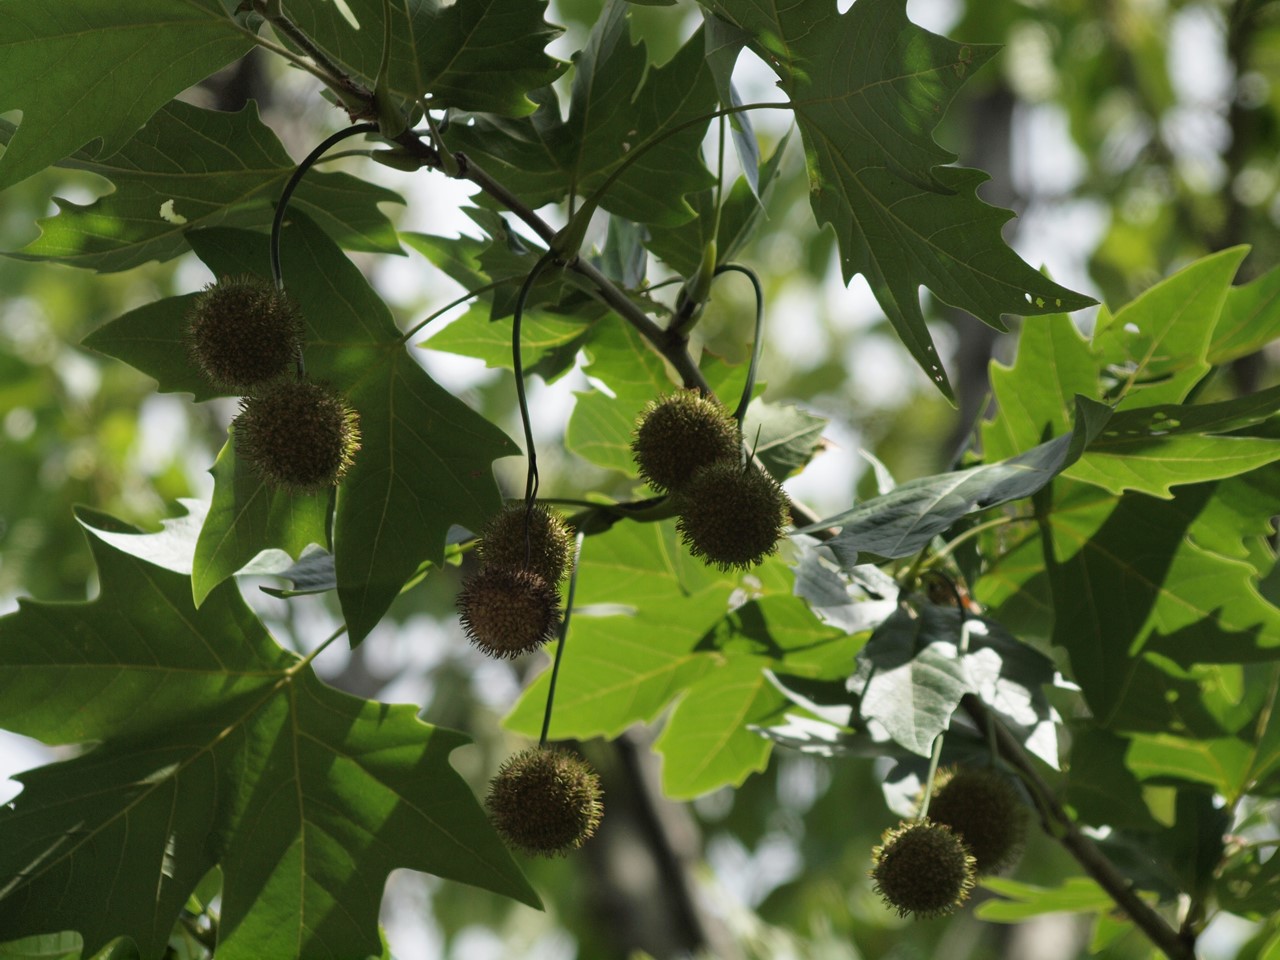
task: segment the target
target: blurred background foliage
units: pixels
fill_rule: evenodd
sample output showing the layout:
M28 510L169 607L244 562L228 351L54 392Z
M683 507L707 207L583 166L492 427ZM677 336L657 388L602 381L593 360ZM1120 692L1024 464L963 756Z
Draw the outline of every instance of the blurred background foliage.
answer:
M919 24L966 42L1004 44L995 60L965 85L939 131L942 144L992 176L983 197L1019 213L1005 234L1024 257L1067 285L1119 306L1171 271L1210 251L1244 242L1253 246L1237 281L1252 279L1280 261L1280 4L1266 0L912 0L908 12ZM599 838L572 859L525 864L549 905L545 915L472 888L407 874L394 876L383 912L391 948L402 957L673 957L700 950L727 958L1070 958L1089 954L1090 928L1070 915L1050 915L1016 928L982 923L969 911L950 921L905 922L880 905L866 878L871 848L894 819L881 800L877 770L863 760L824 761L780 751L764 774L684 806L662 800L648 730L637 730L615 743L582 745L604 775L609 815ZM130 308L207 283L205 269L190 257L109 276L0 257L0 609L11 609L18 594L75 601L93 592L92 567L70 507L83 502L148 528L180 512L178 498L209 496L208 468L236 409L230 402L192 405L181 396L155 394L147 377L77 346L87 333ZM770 327L762 370L770 399L798 403L830 419L828 450L788 489L825 513L875 488L865 449L901 480L945 469L958 457L986 405L989 359L1007 359L1014 340L935 303L928 310L961 403L951 409L909 360L859 279L847 290L838 278L830 233L815 231L798 143L791 142L761 230L740 258L762 274ZM362 695L422 704L425 720L467 730L478 740L454 759L478 793L515 742L499 723L531 665L488 662L468 649L452 611L461 572L446 568L405 593L370 639L355 652L335 649L318 664L335 684ZM296 158L342 119L299 73L255 54L188 94L204 106L233 110L251 97ZM350 159L327 163L398 189L408 206L383 208L403 228L442 233L467 229L457 185L426 174L411 177ZM55 195L84 203L110 188L91 174L52 169L6 192L0 216L4 250L15 251L33 238ZM405 258L356 256L404 324L414 322L461 292L414 253ZM543 456L544 492L615 482L555 452L576 389L586 384L581 369L531 394ZM421 359L438 380L516 436L510 375L455 356L422 351ZM723 280L698 330L702 348L735 363L745 359L751 310L746 286ZM327 632L336 615L322 599L275 601L248 584L243 589L279 636L305 648ZM632 30L659 64L697 27L699 12L683 4L633 7ZM553 0L548 19L569 29L551 50L563 57L578 47L600 10L598 0ZM1074 872L1058 848L1035 839L1015 877L1050 886ZM1268 933L1213 927L1201 942L1205 957L1256 957ZM766 67L745 53L737 75L746 100L778 99ZM1234 389L1254 390L1277 380L1267 356L1237 361ZM784 112L763 111L753 118L766 157L788 132ZM1146 957L1151 948L1132 932L1100 947L1101 957ZM5 734L4 772L33 765L34 746ZM518 485L514 462L502 475L510 492Z

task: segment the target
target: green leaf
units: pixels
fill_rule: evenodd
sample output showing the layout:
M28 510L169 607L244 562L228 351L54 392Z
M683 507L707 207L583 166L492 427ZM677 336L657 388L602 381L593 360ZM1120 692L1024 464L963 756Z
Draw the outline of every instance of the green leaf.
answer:
M206 110L175 100L163 107L118 152L100 160L83 149L58 165L89 171L111 180L116 190L84 206L58 200L59 214L41 221L42 234L27 247L8 255L21 260L49 260L106 272L125 270L151 260L168 260L188 250L185 233L194 228L221 225L266 230L274 213L273 205L295 165L273 132L260 121L254 103L233 114ZM342 245L358 250L387 253L401 253L394 227L376 205L381 202L403 203L398 194L346 174L312 171L305 177L292 198L292 207L312 217Z
M975 189L988 178L980 171L948 166L956 157L938 146L930 134L966 77L992 57L996 48L955 43L914 26L906 17L904 0L859 0L842 16L833 0L810 0L784 5L768 5L749 0L717 0L709 5L715 13L753 35L753 47L777 72L794 109L808 158L811 202L819 224L831 223L836 233L845 282L862 273L905 345L938 388L950 399L952 392L920 310L919 286L927 286L939 298L1002 330L1001 313L1034 315L1081 308L1092 301L1055 284L1020 260L1001 239L1000 228L1012 214L979 201Z
M526 92L547 85L561 73L564 65L545 54L544 48L559 35L561 29L545 23L546 3L541 0L463 0L447 5L430 0L393 0L389 90L402 99L416 102L425 92L433 109L450 108L518 116L533 111ZM352 25L334 0L290 0L288 16L328 54L373 85L382 55L384 0L344 0L358 25Z
M743 424L743 436L748 447L752 449L774 478L781 481L803 469L825 445L821 434L828 420L808 413L793 405L768 403L757 398L748 407Z
M1211 338L1239 265L1249 250L1245 247L1236 247L1202 258L1152 287L1112 316L1104 312L1099 316L1093 338L1094 352L1107 364L1113 365L1121 396L1121 409L1181 401L1210 368L1207 356Z
M1100 725L1127 729L1233 733L1235 724L1207 714L1203 686L1211 686L1222 677L1218 669L1195 669L1195 665L1272 660L1280 653L1280 612L1257 593L1255 569L1248 563L1211 549L1198 533L1217 487L1211 483L1181 489L1171 501L1131 494L1117 500L1096 488L1060 478L1054 485L1052 498L1038 503L1047 574L1058 615L1052 640L1069 650L1074 676Z
M1029 497L1050 482L1054 476L1078 459L1084 449L1104 427L1111 412L1108 407L1077 396L1074 430L1009 459L950 473L910 481L881 496L866 501L841 514L823 520L797 532L808 532L838 525L842 531L827 543L844 565L853 567L864 553L875 557L894 558L912 555L965 516L1011 501Z
M972 691L972 684L954 643L955 633L949 629L940 634L937 620L899 608L875 631L860 655L860 669L851 684L861 691L861 716L865 719L878 721L895 742L921 756L930 755L935 738L950 725L951 717L963 696Z
M692 276L698 270L705 247L714 235L717 241L717 261L721 264L733 261L753 236L765 217L764 206L777 183L782 159L791 135L789 131L778 144L770 158L758 167L756 180L761 194L757 197L746 177L740 177L729 190L716 217L716 193L712 188L689 196L687 200L697 212L697 217L689 223L674 227L652 226L647 248L684 277Z
M636 421L648 401L675 391L662 360L633 328L615 318L601 326L587 350L590 361L584 372L605 384L613 396L599 389L577 393L575 406L566 429L565 445L568 450L595 464L634 477L636 470L630 445Z
M548 89L535 93L540 108L530 117L516 121L479 117L469 126L452 128L446 138L450 148L466 153L534 208L576 194L591 195L643 144L656 143L619 175L601 202L602 208L639 223L686 223L694 214L684 197L714 184L701 158L700 145L707 124L698 119L716 109L714 82L706 65L701 32L695 34L665 66L649 69L645 44L630 44L625 2L610 0L577 59L568 114L563 120L554 92Z
M593 337L598 321L583 322L581 318L538 311L525 313L522 318L521 331L522 362L525 373L541 375L548 382L553 382L573 368L577 354ZM488 307L476 306L423 343L425 348L480 359L490 368L514 369L511 342L511 325L490 319Z
M858 670L849 682L849 689L860 691L862 719L876 721L894 741L920 757L930 756L935 738L948 728L963 695L975 692L1036 753L1055 766L1057 761L1055 716L1041 688L1054 680L1054 668L1047 658L1016 640L993 621L972 616L962 621L956 609L915 601L909 606L901 605L879 625L858 656Z
M1229 289L1209 346L1207 359L1211 364L1221 365L1260 350L1280 335L1280 267L1276 267L1247 284Z
M802 601L791 595L789 571L775 558L754 570L757 598L731 611L728 605L738 580L694 561L677 541L671 522L618 525L584 545L574 610L557 686L550 738L616 736L635 722L651 722L672 700L677 703L655 748L663 755L663 786L671 796L694 797L727 784L738 784L766 763L772 744L751 728L769 723L780 713L786 699L767 680L765 669L776 664L799 676L846 676L860 640L821 624ZM510 728L535 736L541 726L549 679L546 671L531 684L506 721Z
M984 921L1000 923L1020 923L1031 917L1054 912L1106 912L1113 908L1112 898L1094 881L1084 877L1071 877L1055 888L1048 888L999 877L985 877L980 882L980 886L1006 898L986 900L975 909L975 916Z
M150 0L146 5L101 3L97 0L62 0L54 4L4 3L0 10L0 112L21 108L24 117L0 161L0 191L98 140L97 156L106 157L121 149L131 135L158 109L177 94L249 51L253 40L226 15L219 0Z
M18 612L0 620L0 721L9 729L56 744L99 742L80 756L21 774L24 791L0 813L0 874L11 879L0 895L0 937L12 938L46 930L77 929L89 954L118 935L132 937L145 958L160 958L178 913L200 880L217 864L223 870L220 957L379 954L377 918L381 889L391 869L404 866L483 887L534 905L538 902L447 757L466 738L416 720L416 708L360 700L326 687L306 663L276 645L230 584L213 591L200 611L192 606L189 580L91 540L102 588L98 599L86 604L21 603Z
M186 316L197 294L188 295L170 297L141 306L105 324L84 338L82 345L101 354L124 361L157 381L157 389L161 392L187 392L198 402L225 395L225 391L214 387L203 377L195 363L191 360L185 333L187 326ZM263 267L259 266L258 273L264 273Z
M1280 439L1219 435L1260 423L1280 409L1280 388L1272 388L1247 396L1217 403L1189 406L1174 404L1118 411L1077 462L1066 470L1065 475L1100 486L1117 495L1131 489L1165 498L1172 497L1171 486L1221 479L1254 470L1280 458Z
M324 547L328 544L327 523L331 497L330 493L293 494L271 488L260 479L249 466L235 456L235 435L232 426L226 443L210 471L215 481L213 499L196 545L191 586L195 605L199 607L216 586L239 571L264 550L276 549L284 551L292 559L298 559L306 547L312 544Z
M687 689L668 719L654 747L662 756L662 786L664 794L673 799L691 799L726 785L738 787L752 773L766 768L773 742L748 728L749 724L763 724L780 712L786 700L768 681L764 671L771 661L754 657L735 657L713 667Z
M1140 780L1167 777L1207 784L1224 797L1229 805L1234 804L1247 784L1254 753L1253 748L1238 738L1223 738L1196 740L1165 734L1141 734L1132 736L1125 763Z
M1263 863L1263 851L1255 846L1237 854L1228 861L1215 883L1216 898L1223 909L1248 918L1260 920L1273 919L1280 892L1280 857L1272 850Z
M24 938L0 945L0 958L7 960L82 960L82 941L80 936L72 931L62 933L38 935Z
M1067 770L1066 802L1070 804L1079 823L1095 826L1107 826L1141 832L1159 831L1164 826L1154 818L1144 798L1142 785L1125 762L1129 739L1099 728L1084 719L1073 724L1070 731L1072 741L1071 762Z
M209 510L209 504L200 500L183 498L178 501L186 512L184 516L163 520L161 531L147 534L138 534L124 525L111 529L93 528L94 535L121 551L164 569L190 576L192 569L197 540Z
M576 601L556 691L550 738L616 736L633 723L651 721L681 691L689 687L715 665L715 656L698 649L699 642L727 613L734 580L705 567L686 553L669 522L644 524L621 523L585 543L578 573ZM512 730L535 735L541 726L549 676L545 671L529 686L505 722Z
M359 413L362 445L352 469L339 488L334 519L333 545L342 607L353 644L361 641L424 561L442 562L448 528L455 523L477 530L501 503L491 470L492 459L517 452L517 448L491 424L435 383L406 351L388 309L360 273L323 232L298 213L282 234L282 265L289 292L298 302L306 324L305 353L308 375L333 384ZM133 364L160 381L160 388L198 391L196 396L210 396L180 351L186 297L165 300L125 315L91 335L87 344ZM191 246L216 275L264 273L268 260L266 236L223 227L189 233Z
M990 370L991 387L997 402L997 417L982 424L982 447L984 459L990 462L1011 457L1041 442L1045 437L1061 435L1071 428L1074 396L1097 397L1100 365L1087 342L1067 315L1056 312L1033 322L1024 322L1019 332L1017 352L1013 365L1006 366L993 361Z

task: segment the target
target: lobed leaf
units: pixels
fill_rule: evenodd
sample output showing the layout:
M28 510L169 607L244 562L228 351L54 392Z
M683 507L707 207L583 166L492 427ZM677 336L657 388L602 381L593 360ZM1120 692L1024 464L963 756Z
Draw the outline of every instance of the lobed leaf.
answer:
M1111 316L1104 310L1098 317L1091 346L1104 363L1112 365L1119 385L1118 406L1122 409L1183 401L1193 387L1209 370L1208 349L1237 269L1249 250L1239 245L1198 260L1155 285Z
M353 644L361 641L424 561L442 562L448 527L458 523L477 530L500 503L490 461L518 449L498 430L434 382L408 354L389 311L357 269L319 228L298 214L283 231L282 263L290 294L298 301L306 326L304 341L308 375L333 384L359 412L363 446L339 490L333 521L333 544L340 600ZM146 306L109 323L85 342L130 363L159 380L161 389L188 389L202 397L213 394L184 359L183 318L187 296ZM191 232L187 240L217 276L264 272L268 261L266 236L224 227ZM197 569L194 577L203 588L223 572ZM219 525L234 519L235 512L217 514ZM200 562L213 562L213 551L197 555ZM280 546L257 536L256 547ZM220 525L211 545L227 535ZM296 539L290 541L289 553L301 548Z
M226 958L305 955L362 956L380 953L377 919L382 886L393 867L423 870L502 893L536 906L538 901L447 756L466 738L420 722L414 706L395 706L349 697L322 684L308 664L276 645L230 584L214 590L199 611L192 605L189 580L92 539L102 590L90 604L21 603L19 611L0 620L0 722L10 729L58 744L99 742L84 754L19 775L24 791L0 813L0 875L11 878L0 891L0 938L74 929L90 954L117 936L132 937L142 957L159 960L175 920L196 885L217 864L224 875L218 954ZM119 525L86 512L84 519L106 527Z
M842 531L827 543L846 567L858 565L863 554L884 558L904 557L916 552L963 517L1007 502L1032 496L1079 458L1085 447L1097 437L1110 415L1109 408L1083 397L1077 397L1074 430L1011 458L960 471L910 481L881 496L866 501L841 514L820 521L796 532L804 533L836 526Z
M770 721L784 701L764 676L766 666L782 663L795 672L811 676L847 668L858 643L819 623L799 599L786 595L787 581L781 561L771 560L756 570L764 596L731 611L729 604L737 580L689 558L668 523L619 524L585 544L579 571L577 600L556 689L550 738L616 736L636 722L650 722L674 700L676 706L656 747L664 757L663 787L678 796L696 796L728 783L738 784L765 764L771 745L751 728ZM505 722L513 729L535 736L541 725L549 678L544 671L527 689Z
M192 590L196 606L201 605L212 589L244 568L264 550L281 550L292 559L298 559L306 548L313 544L323 547L328 546L328 518L332 497L328 492L297 494L271 488L242 460L235 456L235 426L229 430L228 439L209 472L214 477L214 494L197 542L193 560Z
M705 60L700 32L690 39L668 64L650 70L644 44L631 45L624 1L609 0L576 61L568 115L562 120L556 96L550 88L532 94L539 106L532 116L518 120L477 117L470 126L453 128L446 138L451 148L467 154L534 208L576 195L589 196L619 170L630 154L651 142L655 144L618 176L600 203L604 209L640 223L677 224L688 221L694 213L683 197L710 187L714 182L701 159L700 146L707 115L715 109L715 87Z
M392 0L392 14L389 86L391 92L411 104L428 95L433 109L451 108L518 116L533 111L527 92L547 85L563 71L563 65L545 53L545 48L562 30L545 22L545 0L463 0L445 5L434 0ZM345 12L333 0L292 0L287 12L298 27L335 61L347 66L372 89L382 55L384 0L344 0Z
M59 214L41 221L42 234L25 248L7 255L20 260L47 260L107 272L129 269L151 260L169 260L189 249L185 236L192 229L222 225L267 230L272 220L275 200L296 166L272 130L262 123L252 102L235 114L206 110L175 100L161 108L117 153L99 160L83 149L57 165L96 173L113 182L114 191L84 206L57 199ZM313 218L343 246L369 252L402 253L393 226L376 205L381 202L403 203L398 194L347 174L312 171L300 184L291 201L294 208Z
M1092 301L1055 284L1020 260L1001 239L1000 228L1012 214L979 201L975 189L988 178L983 172L948 166L956 157L936 145L931 133L965 78L993 55L995 48L956 43L918 28L907 19L904 0L860 0L841 15L834 0L806 0L781 6L749 0L709 0L707 7L752 38L752 48L777 71L795 113L808 157L811 202L819 224L830 223L836 232L844 280L862 273L902 341L942 393L952 399L951 389L921 312L918 290L924 284L942 301L965 310L1000 330L1002 313L1033 315L1081 308Z
M249 51L253 38L228 16L219 0L150 0L145 4L102 3L98 0L60 0L56 4L0 3L0 112L20 108L24 116L0 159L0 191L93 143L99 144L95 156L107 157L117 152L144 122L174 96Z

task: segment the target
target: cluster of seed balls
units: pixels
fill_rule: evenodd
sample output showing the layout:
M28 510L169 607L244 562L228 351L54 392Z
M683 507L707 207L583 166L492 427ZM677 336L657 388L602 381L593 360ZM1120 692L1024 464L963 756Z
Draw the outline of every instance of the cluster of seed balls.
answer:
M561 624L559 584L571 561L572 537L562 518L541 505L520 503L507 506L488 521L478 541L481 569L465 580L458 599L461 622L470 641L485 654L498 659L512 658L536 649L555 637ZM598 775L579 756L560 750L537 746L508 758L490 784L486 805L495 828L510 846L534 855L551 856L567 854L592 836L602 817L601 790Z
M949 915L967 899L977 877L1000 872L1013 864L1022 852L1026 825L1026 809L1014 785L996 770L981 768L961 768L941 774L925 818L903 822L887 831L873 854L872 878L876 891L901 915L931 918Z
M196 296L186 318L186 341L191 358L213 386L242 396L241 409L233 424L237 452L267 484L296 492L312 492L336 485L346 474L361 443L357 416L340 394L327 385L289 373L301 356L303 326L297 306L275 285L257 276L224 277Z
M678 513L677 529L693 555L722 570L753 567L775 551L788 517L788 498L773 478L744 460L739 426L718 401L691 390L682 390L649 403L638 420L631 447L641 477L656 490L672 494Z

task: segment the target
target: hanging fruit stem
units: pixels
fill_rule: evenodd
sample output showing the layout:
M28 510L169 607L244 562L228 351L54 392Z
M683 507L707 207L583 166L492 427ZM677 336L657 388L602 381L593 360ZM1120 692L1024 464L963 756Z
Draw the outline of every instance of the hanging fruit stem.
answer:
M283 293L284 285L280 255L280 242L283 223L292 194L308 171L328 149L345 139L363 133L377 132L379 128L377 123L359 123L330 135L313 149L298 165L284 186L278 199L272 223L269 244L270 269L276 289ZM296 372L299 377L305 376L305 365L301 347L299 347L296 362Z
M554 656L539 743L539 747L545 747L548 739L557 681L564 650L567 642L567 634L573 610L580 556L586 533L580 529L576 536L570 578L563 617L561 622L559 640Z

